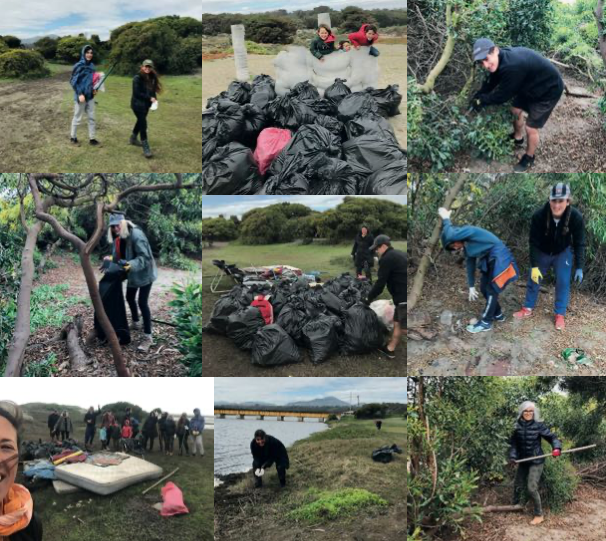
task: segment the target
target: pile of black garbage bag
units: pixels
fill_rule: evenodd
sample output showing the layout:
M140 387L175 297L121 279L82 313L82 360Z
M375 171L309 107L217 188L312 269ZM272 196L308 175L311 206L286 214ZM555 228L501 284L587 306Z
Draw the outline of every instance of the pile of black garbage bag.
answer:
M59 454L68 449L82 450L79 443L73 439L67 439L62 442L63 443L35 441L23 441L20 447L20 454L21 460L32 460L46 458Z
M399 107L402 100L398 85L352 93L343 79L336 79L321 98L317 89L308 82L300 82L285 96L277 97L274 88L274 80L268 75L255 76L252 84L235 81L220 95L208 99L207 108L203 113L203 195L250 195L254 194L287 195L310 194L314 195L405 194L406 185L407 155L398 143L392 127L385 118L400 114ZM293 137L273 160L268 170L263 175L253 154L257 146L257 139L262 130L269 127L289 129Z
M385 345L389 332L374 312L363 302L372 287L366 280L360 280L346 273L339 277L326 281L323 286L311 287L307 279L303 277L282 279L273 283L255 282L236 286L217 300L209 320L203 331L227 335L241 350L252 351L251 364L267 366L302 362L301 348L309 349L312 364L324 363L332 354L339 353L349 355L369 353ZM256 295L265 295L273 306L274 323L267 325L258 308L250 305Z
M391 446L384 446L372 452L372 459L377 462L388 463L394 459L394 455L403 453L402 449L395 444Z

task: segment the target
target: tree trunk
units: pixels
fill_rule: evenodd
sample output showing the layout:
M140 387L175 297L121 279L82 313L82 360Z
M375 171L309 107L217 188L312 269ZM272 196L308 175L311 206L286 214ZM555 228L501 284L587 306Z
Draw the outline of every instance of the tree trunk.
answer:
M81 316L75 316L74 321L66 325L62 331L62 334L66 340L72 369L77 370L83 369L91 362L81 348L79 342L79 337L82 331L82 320Z
M63 239L60 238L50 245L48 245L46 250L41 259L37 270L41 273L43 272L46 264L52 255L57 246L58 246Z
M415 307L421 294L426 271L427 271L432 253L439 239L442 225L442 221L439 217L435 226L431 236L424 251L420 264L415 275L413 286L407 300L407 313L410 313ZM465 183L467 175L460 175L458 180L455 185L448 193L444 201L443 206L448 209Z
M443 72L451 57L453 52L456 39L455 36L455 30L452 23L452 7L450 3L446 7L446 22L447 40L443 51L439 60L430 72L424 84L419 87L422 92L427 94L433 91L436 78Z
M598 0L596 8L594 14L596 18L597 25L598 31L598 42L600 53L604 64L606 67L606 36L604 36L603 12L603 0Z
M20 377L25 350L30 336L30 306L31 294L33 287L34 268L33 255L38 235L44 222L38 221L33 225L27 229L27 235L25 245L22 253L21 264L21 280L18 300L17 315L12 343L9 352L4 377Z

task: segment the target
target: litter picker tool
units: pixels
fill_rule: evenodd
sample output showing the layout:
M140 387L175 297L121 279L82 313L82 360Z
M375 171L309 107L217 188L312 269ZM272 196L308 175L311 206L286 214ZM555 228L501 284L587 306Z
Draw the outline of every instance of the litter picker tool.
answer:
M104 75L98 83L94 86L94 90L98 90L101 87L112 72L117 64L118 63L114 63Z
M586 446L561 451L561 454L578 452L590 449L597 447L597 444L594 444ZM517 464L526 462L542 458L552 457L551 453L547 454L531 457L513 461Z

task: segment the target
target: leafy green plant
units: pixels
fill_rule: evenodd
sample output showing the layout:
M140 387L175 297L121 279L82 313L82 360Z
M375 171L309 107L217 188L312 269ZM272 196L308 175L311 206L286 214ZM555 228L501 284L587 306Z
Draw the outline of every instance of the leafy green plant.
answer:
M23 377L50 377L58 371L58 369L55 364L56 362L56 357L55 353L50 353L47 357L40 361L29 363L24 370Z
M201 376L202 370L202 284L191 283L185 285L177 284L171 289L177 297L168 303L175 309L173 313L173 320L177 325L177 332L180 340L179 349L184 356L181 362L188 367L188 376L197 377Z

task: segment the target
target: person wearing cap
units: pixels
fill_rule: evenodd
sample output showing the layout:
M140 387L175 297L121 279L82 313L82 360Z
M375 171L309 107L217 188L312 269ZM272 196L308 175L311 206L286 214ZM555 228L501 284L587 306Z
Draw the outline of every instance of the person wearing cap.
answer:
M524 130L527 138L526 152L514 169L517 172L524 172L534 164L536 150L539 143L539 130L544 126L564 91L564 82L559 72L551 62L533 50L523 47L498 47L488 38L481 38L475 41L472 58L489 72L489 78L472 99L472 106L476 111L486 106L503 104L513 99L511 110L514 116L514 132L511 136L517 146L524 145ZM524 112L528 115L525 123Z
M477 323L468 325L465 330L473 334L492 330L493 321L504 322L505 316L499 303L499 296L509 284L518 279L519 272L515 259L504 243L494 234L484 229L468 225L457 227L453 226L450 219L451 211L444 208L439 208L438 213L443 222L441 241L445 249L452 252L462 253L466 256L467 274L469 290L469 301L472 302L478 299L478 294L475 288L475 272L478 267L481 273L480 290L486 301L485 308Z
M402 327L406 328L406 318L405 311L407 280L407 253L392 248L391 239L386 235L378 235L370 248L371 252L375 252L380 256L379 263L378 277L365 302L370 305L383 291L386 285L392 297L396 308L393 333L389 344L379 350L389 358L395 358L395 350L400 342L402 331Z
M151 318L151 314L148 302L152 285L157 278L157 268L148 239L142 230L132 222L126 219L123 214L111 213L107 240L112 246L112 256L106 256L105 259L110 259L125 268L128 272L127 299L132 315L132 328L141 329L136 299L139 291L138 304L143 320L144 338L138 348L142 351L148 351L153 344Z
M152 105L157 102L157 94L162 93L162 86L152 60L147 59L143 61L139 73L133 77L133 83L131 103L131 108L136 116L137 120L130 138L130 145L142 146L144 155L148 159L153 156L148 142L147 125L147 116ZM140 136L140 142L137 140Z
M565 317L569 299L573 262L576 269L574 279L578 284L582 283L586 244L584 219L580 211L571 205L571 195L570 186L564 183L556 183L550 190L549 201L532 215L529 241L531 270L526 291L526 297L523 308L514 314L515 318L522 319L532 316L538 297L541 281L550 268L554 269L556 281L555 292L555 328L562 331L565 327Z
M356 273L359 279L360 278L363 270L368 280L372 282L372 268L374 264L374 258L373 253L370 249L374 242L374 236L370 233L367 225L362 225L360 230L357 234L354 241L351 254L356 267Z

